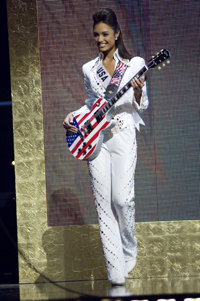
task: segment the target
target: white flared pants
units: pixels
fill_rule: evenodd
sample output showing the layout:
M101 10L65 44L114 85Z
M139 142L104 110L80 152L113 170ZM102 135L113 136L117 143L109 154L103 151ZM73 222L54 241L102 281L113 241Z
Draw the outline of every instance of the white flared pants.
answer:
M125 262L136 258L137 252L137 242L135 236L135 214L134 191L134 176L137 158L137 154L136 135L135 130L131 131L128 127L115 134L107 133L104 138L104 142L102 146L101 151L97 158L92 161L88 162L88 164L93 192L99 221L100 233L107 271L108 276L108 280L113 281L112 280L122 276L128 277L128 274Z

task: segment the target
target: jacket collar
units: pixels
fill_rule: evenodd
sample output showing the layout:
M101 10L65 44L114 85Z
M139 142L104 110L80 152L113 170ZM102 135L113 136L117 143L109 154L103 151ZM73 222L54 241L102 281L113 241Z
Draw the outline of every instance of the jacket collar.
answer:
M114 51L114 56L115 60L119 61L117 60L119 60L128 66L130 66L130 63L128 59L125 59L120 56L119 53L118 49L116 49L115 53Z
M118 49L116 49L116 52L115 50L113 57L114 55L114 58L116 61L120 61L127 65L128 66L130 66L130 61L127 59L123 59L125 58L120 57ZM99 56L95 62L92 68L92 69L96 67L101 60L102 63L103 57L103 53L101 52L100 51Z

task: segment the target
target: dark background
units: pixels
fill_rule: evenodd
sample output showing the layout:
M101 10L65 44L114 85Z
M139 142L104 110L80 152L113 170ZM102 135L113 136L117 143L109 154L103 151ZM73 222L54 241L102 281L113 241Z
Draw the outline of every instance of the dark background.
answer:
M0 283L18 283L18 256L16 247L17 237L16 215L15 186L14 167L11 162L14 161L13 139L12 116L12 106L11 97L10 80L9 57L8 37L7 20L6 0L0 0L0 30L1 34L0 61L0 116L0 187L0 236L1 240L0 247Z

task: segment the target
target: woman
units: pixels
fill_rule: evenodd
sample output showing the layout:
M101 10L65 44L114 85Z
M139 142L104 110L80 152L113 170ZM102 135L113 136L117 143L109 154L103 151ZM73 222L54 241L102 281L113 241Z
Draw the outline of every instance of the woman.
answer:
M99 155L93 160L88 162L90 177L99 221L100 233L108 277L108 280L114 285L123 285L128 274L136 266L137 244L135 236L135 215L134 192L134 178L137 156L136 147L137 149L135 128L139 129L139 124L144 124L137 111L142 111L146 109L148 105L148 100L146 92L146 85L143 79L133 79L131 83L132 87L118 100L113 111L112 118L116 121L116 125L112 130L108 130L105 134L103 143ZM74 112L68 114L63 123L64 128L68 131L75 132L78 130L72 124L73 116L82 113L86 113L90 111L95 100L108 94L106 90L108 86L114 79L114 83L119 86L118 91L122 87L143 67L145 63L143 59L139 57L132 57L127 51L124 45L120 28L115 14L112 9L101 9L93 15L93 31L94 39L99 51L99 57L82 66L87 97L85 106ZM123 71L117 80L113 73L117 70L121 63L123 63Z

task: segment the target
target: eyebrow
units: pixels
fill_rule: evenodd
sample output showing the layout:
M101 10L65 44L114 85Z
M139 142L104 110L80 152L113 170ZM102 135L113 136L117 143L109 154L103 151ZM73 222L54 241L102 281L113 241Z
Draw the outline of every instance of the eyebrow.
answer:
M107 33L109 33L109 31L106 31L102 32L102 34ZM99 33L95 31L94 31L93 33Z

